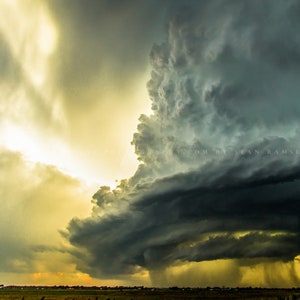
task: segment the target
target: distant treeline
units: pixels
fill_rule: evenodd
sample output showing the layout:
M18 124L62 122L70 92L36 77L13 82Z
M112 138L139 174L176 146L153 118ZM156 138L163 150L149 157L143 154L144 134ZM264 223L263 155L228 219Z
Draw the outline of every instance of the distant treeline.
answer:
M215 291L283 291L300 292L300 287L284 288L272 288L254 287L248 286L250 287L219 287L217 286L213 287L207 286L209 287L180 287L176 286L166 287L156 287L134 286L94 286L72 285L73 286L65 285L42 286L40 285L37 286L33 285L10 285L6 286L0 283L0 288L3 290L33 290L31 289L40 290L63 290L67 289L72 290L153 290L171 290L175 291L178 290L182 290L189 291L187 290L200 291L208 291L206 290Z

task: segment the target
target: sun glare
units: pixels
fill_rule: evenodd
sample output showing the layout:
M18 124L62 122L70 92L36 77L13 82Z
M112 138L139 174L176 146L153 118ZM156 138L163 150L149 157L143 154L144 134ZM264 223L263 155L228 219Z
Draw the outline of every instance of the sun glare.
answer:
M57 36L54 27L49 18L46 14L41 14L40 19L40 24L38 34L38 41L39 47L41 51L42 52L47 55L49 55L54 51L56 43Z
M110 186L111 190L118 184L114 181L106 179L99 174L99 176L91 176L92 173L88 166L75 154L71 153L67 144L56 138L50 136L45 139L31 129L22 127L12 123L7 123L2 126L0 133L1 141L6 148L11 150L20 152L28 162L53 165L62 172L72 177L80 179L94 191L101 185Z

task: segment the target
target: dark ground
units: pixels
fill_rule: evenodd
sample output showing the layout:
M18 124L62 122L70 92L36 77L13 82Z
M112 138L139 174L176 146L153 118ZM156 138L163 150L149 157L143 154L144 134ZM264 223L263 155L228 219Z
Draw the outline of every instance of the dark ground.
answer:
M4 287L0 289L0 300L136 300L134 299L155 300L162 299L166 300L193 299L206 299L211 300L228 299L239 300L243 299L248 300L300 300L300 289L268 289L246 288L205 288L201 289L195 288L179 288L175 287L162 289L154 288L134 287L136 288L122 287L111 288L105 287L18 287Z

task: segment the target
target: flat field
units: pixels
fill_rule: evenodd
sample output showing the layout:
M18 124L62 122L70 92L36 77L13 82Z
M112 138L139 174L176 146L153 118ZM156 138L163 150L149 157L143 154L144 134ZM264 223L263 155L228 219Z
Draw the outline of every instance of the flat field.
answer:
M138 300L157 300L161 299L166 300L172 300L187 299L194 300L198 299L217 300L223 299L244 300L300 300L300 289L213 289L206 289L172 288L168 289L144 288L137 289L131 288L97 288L93 289L89 288L78 288L80 289L66 288L62 289L58 288L42 288L38 287L26 288L15 287L13 288L4 288L0 289L0 300Z

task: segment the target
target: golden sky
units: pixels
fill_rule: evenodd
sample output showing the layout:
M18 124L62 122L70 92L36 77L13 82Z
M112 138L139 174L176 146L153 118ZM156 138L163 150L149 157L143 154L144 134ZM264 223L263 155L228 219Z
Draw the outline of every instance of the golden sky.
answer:
M0 2L1 19L0 23L1 39L1 112L0 131L1 153L1 250L1 280L7 283L77 283L90 283L90 277L75 270L74 265L69 263L67 255L55 250L48 252L31 254L28 265L22 253L30 250L31 245L46 244L54 248L59 247L63 243L58 230L63 229L73 216L83 217L89 213L91 207L90 200L97 187L101 185L115 186L117 180L127 177L133 173L137 165L137 160L130 142L140 113L150 111L146 88L148 73L147 55L136 54L132 57L118 49L109 50L105 48L116 46L116 42L112 41L113 45L101 46L111 42L107 35L107 30L99 24L86 24L89 16L77 26L76 9L68 15L70 4L67 0L60 3L53 1L9 1L4 0ZM113 31L117 32L120 27L107 16L104 24L118 26ZM87 27L88 35L83 32L76 34L81 26ZM116 57L119 51L124 57ZM49 265L49 256L53 257Z
M114 180L130 176L137 166L134 150L130 143L138 121L138 116L143 112L148 112L150 107L146 89L146 83L149 76L148 69L147 55L136 54L128 59L129 45L124 45L125 49L115 49L117 42L111 41L109 35L114 36L120 26L106 16L105 25L119 27L108 31L99 24L88 24L88 15L77 24L76 7L69 9L68 0L61 3L54 1L29 1L1 1L1 31L2 35L4 70L6 77L2 85L2 96L7 99L2 105L2 109L5 114L1 121L1 140L7 148L20 151L30 160L53 164L63 169L71 175L95 182L114 185Z
M182 286L237 286L292 287L300 284L299 247L299 148L299 89L297 80L299 73L300 41L295 37L300 8L298 1L274 2L267 0L254 5L241 1L207 1L131 0L0 0L0 283L9 284L129 285Z

